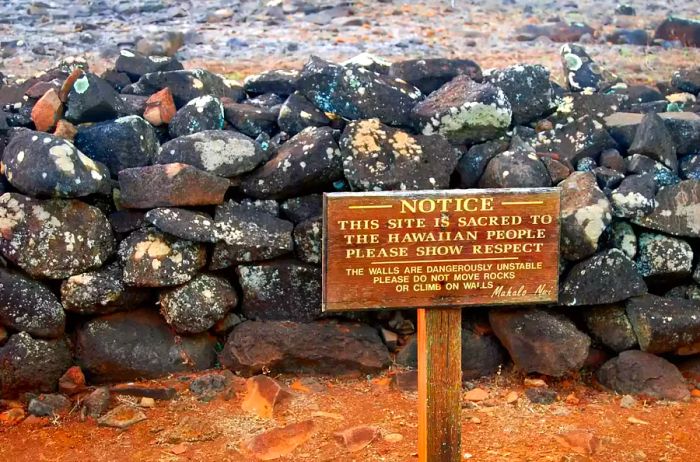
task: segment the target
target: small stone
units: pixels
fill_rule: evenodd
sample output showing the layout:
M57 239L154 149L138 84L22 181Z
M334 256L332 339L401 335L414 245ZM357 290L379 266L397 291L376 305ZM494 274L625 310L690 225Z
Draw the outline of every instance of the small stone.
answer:
M403 435L402 435L398 433L391 433L384 435L383 440L387 442L392 444L400 442L404 439Z
M101 417L97 419L98 425L103 426L112 427L120 429L125 429L137 423L147 419L146 415L139 409L130 405L125 404L118 406Z
M601 440L589 431L577 430L573 430L562 433L558 436L564 445L572 449L578 453L587 456L595 455L601 449Z
M147 98L145 110L142 117L152 125L157 127L169 124L174 117L177 111L173 97L170 89L166 87Z
M31 399L28 405L28 412L32 415L40 417L49 416L49 417L67 413L71 407L71 401L66 397L60 394L43 394L35 398Z
M638 405L638 401L632 396L627 394L621 398L620 403L620 407L627 409L631 409L636 407Z
M656 113L648 113L643 118L637 129L636 133L631 145L628 150L628 154L639 154L644 155L660 162L675 172L678 167L678 162L676 154L676 147L670 133L662 119Z
M155 400L152 398L146 397L142 397L140 401L139 402L139 406L145 408L151 408L155 407Z
M391 64L389 71L389 76L400 79L413 85L420 89L421 92L427 95L433 92L459 75L466 75L474 81L479 82L482 80L482 71L478 64L471 60L465 59L429 58L427 59L415 59L400 61Z
M500 153L493 157L488 163L478 184L482 188L538 187L547 187L551 186L551 178L547 169L534 152L523 149L515 149Z
M209 373L196 378L189 384L189 390L197 396L206 397L213 396L224 391L229 385L231 381L230 376L225 373Z
M568 44L561 47L561 56L568 87L572 91L579 92L587 90L590 91L596 91L603 90L611 86L615 83L616 78L602 68L593 61L582 46L572 44Z
M177 392L175 388L171 387L148 384L141 385L132 383L116 384L109 388L110 393L117 395L123 395L140 398L144 397L156 400L172 400L177 396Z
M247 93L257 95L267 93L273 93L279 95L291 95L295 90L300 73L295 70L286 70L276 69L262 72L263 73L247 76L244 81L244 88Z
M623 179L619 187L612 192L610 198L613 208L613 215L620 218L639 218L652 212L656 205L655 197L657 186L656 182L651 174L644 174L642 175L630 175Z
M108 410L111 397L108 387L98 387L83 400L83 404L86 415L95 419L99 418L102 415Z
M322 217L318 216L304 221L295 226L293 234L296 255L303 262L314 264L320 264L322 253Z
M161 71L171 71L183 69L182 64L173 57L163 56L146 56L134 50L126 49L121 49L115 63L115 71L127 74L132 81L136 81L144 74Z
M19 423L25 419L26 415L25 411L21 408L12 408L2 412L0 412L0 426L10 426L15 425Z
M264 133L268 135L274 134L277 130L277 121L280 111L280 107L257 107L250 104L240 103L224 100L223 104L225 120L234 128L244 134L254 138Z
M508 404L514 404L518 402L519 398L519 394L515 391L512 391L507 394L505 398L505 402Z
M174 207L150 209L144 216L144 220L164 232L185 240L196 242L204 242L213 243L218 240L215 234L214 227L214 220L208 215L202 212L197 212Z
M546 382L542 379L539 379L525 378L523 382L524 386L527 388L547 388L548 386Z
M97 122L117 118L122 110L122 102L119 95L107 81L89 72L84 72L81 77L77 78L74 82L67 98L67 109L65 113L65 118L71 122L77 124L85 122Z
M295 92L289 96L280 108L277 123L280 129L292 136L311 126L323 126L330 125L331 121L324 113L315 107L311 101L310 101L299 92Z
M64 119L60 119L56 124L56 127L53 134L55 136L70 142L73 142L77 134L77 127L71 123Z
M659 234L645 232L639 235L639 248L636 263L639 272L644 278L655 277L662 277L668 279L681 279L689 275L692 271L693 251L689 243L683 240Z
M637 337L623 306L613 304L611 305L596 306L586 309L583 316L589 331L593 337L607 347L616 352L628 350L638 347Z
M361 425L343 430L344 431L334 433L335 439L346 448L348 452L357 452L367 447L381 434L377 427Z
M489 398L489 393L485 390L481 388L475 388L463 393L463 399L467 401L478 402L483 401Z
M49 132L53 128L54 128L63 115L63 105L55 89L50 89L40 98L32 108L31 117L37 131L44 132Z
M505 94L512 107L512 117L514 125L524 125L542 118L556 108L554 90L550 81L550 72L542 65L515 65L503 69L499 69L486 73L485 80L499 87Z
M272 419L275 406L291 395L281 387L275 380L263 375L251 377L246 381L246 396L241 405L242 409L261 418Z
M79 366L72 366L63 374L59 380L58 385L60 392L70 396L82 392L86 390L86 383L84 374Z
M126 208L139 208L143 209L164 206L187 206L214 205L223 203L225 194L230 185L229 181L196 168L182 163L171 163L167 164L125 169L119 172L120 198L121 205Z
M417 391L418 387L418 374L416 370L398 371L393 377L393 384L396 389L403 392L413 392Z
M270 430L243 441L241 445L241 450L259 460L272 460L280 458L292 453L296 448L306 442L313 434L315 430L315 423L311 420L306 420Z
M554 403L557 399L558 395L554 390L550 390L545 388L528 388L525 390L525 394L529 401L535 404L549 405Z

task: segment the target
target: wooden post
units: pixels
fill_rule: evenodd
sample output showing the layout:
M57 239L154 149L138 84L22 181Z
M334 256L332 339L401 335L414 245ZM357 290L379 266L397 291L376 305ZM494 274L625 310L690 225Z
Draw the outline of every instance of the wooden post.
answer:
M461 309L430 308L418 309L417 318L418 374L418 397L419 413L418 432L419 462L457 462L461 460L461 396L462 382L461 359Z

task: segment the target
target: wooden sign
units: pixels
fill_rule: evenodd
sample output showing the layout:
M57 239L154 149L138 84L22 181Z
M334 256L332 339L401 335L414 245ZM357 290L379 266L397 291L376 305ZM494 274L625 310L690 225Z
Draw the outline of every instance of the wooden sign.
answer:
M362 193L330 193L324 195L323 309L327 311L392 308L455 307L474 305L506 305L557 301L559 249L559 190L552 188L536 189L452 190L434 191Z
M526 189L461 190L324 194L323 271L323 310L328 311L417 307L418 385L418 453L420 462L457 462L461 460L461 309L451 309L474 305L506 305L556 302L558 295L560 207L559 190L554 188Z

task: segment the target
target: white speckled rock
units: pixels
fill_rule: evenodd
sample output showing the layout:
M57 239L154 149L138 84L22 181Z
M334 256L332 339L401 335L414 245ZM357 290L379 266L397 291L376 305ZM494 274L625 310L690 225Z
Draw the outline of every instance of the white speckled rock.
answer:
M678 298L667 298L649 294L643 296L631 298L626 305L627 314L639 341L641 350L654 354L671 353L688 355L697 353L700 340L700 302Z
M700 237L700 180L686 180L676 184L660 188L656 196L657 207L648 215L633 221L642 226L677 236Z
M639 237L639 248L636 262L638 270L642 276L647 277L682 278L687 276L692 272L693 252L690 244L682 240L661 234L647 233L641 233Z

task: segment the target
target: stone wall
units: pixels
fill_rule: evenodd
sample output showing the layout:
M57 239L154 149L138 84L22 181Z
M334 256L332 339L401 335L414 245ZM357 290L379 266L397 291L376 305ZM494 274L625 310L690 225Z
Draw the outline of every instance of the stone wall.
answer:
M91 383L131 380L222 365L242 374L278 371L336 373L377 373L391 364L416 365L413 312L385 312L324 316L320 310L321 192L559 186L562 191L561 306L464 311L463 367L465 379L486 375L511 362L523 372L560 376L585 367L600 368L599 379L612 389L678 399L688 395L677 369L666 360L700 352L700 120L696 96L700 89L700 71L682 70L656 86L628 85L596 64L580 46L566 45L561 49L564 87L555 83L549 69L531 64L485 71L469 59L429 59L389 63L367 55L339 65L313 57L300 72L273 70L236 83L204 70L187 70L174 58L148 57L123 49L112 70L99 76L66 63L35 78L0 86L0 144L3 176L0 186L0 397L13 397L26 391L52 391L69 366L79 364ZM671 386L660 386L653 380L662 370Z

